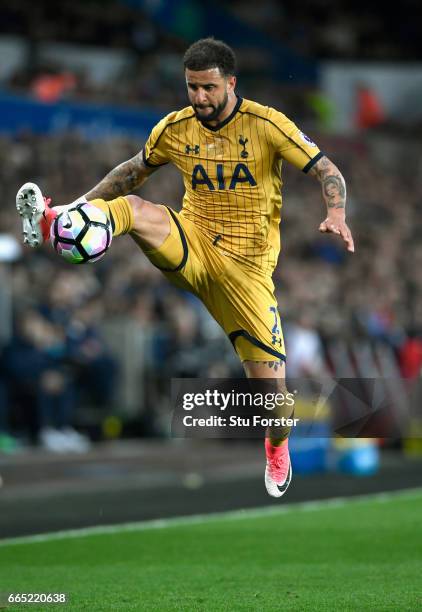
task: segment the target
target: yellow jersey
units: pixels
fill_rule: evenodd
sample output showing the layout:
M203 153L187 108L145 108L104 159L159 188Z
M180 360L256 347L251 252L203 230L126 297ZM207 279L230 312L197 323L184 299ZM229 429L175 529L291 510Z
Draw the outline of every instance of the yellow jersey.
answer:
M236 106L230 116L216 126L210 126L198 119L191 106L167 115L153 129L144 147L143 156L146 165L154 167L171 162L182 172L185 190L181 214L190 220L225 254L261 273L271 275L276 265L280 249L279 225L282 202L281 192L282 182L282 161L287 160L306 173L322 155L315 143L299 130L297 126L282 113L272 108L238 97Z

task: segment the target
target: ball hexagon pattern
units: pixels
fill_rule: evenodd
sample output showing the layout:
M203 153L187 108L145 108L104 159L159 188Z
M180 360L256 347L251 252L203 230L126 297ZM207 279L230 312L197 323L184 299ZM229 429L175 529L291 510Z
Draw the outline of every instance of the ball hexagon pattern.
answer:
M102 210L86 202L81 202L58 215L51 225L50 238L54 248L67 262L76 264L85 263L91 263L101 258L109 248L112 238L112 231L110 221Z

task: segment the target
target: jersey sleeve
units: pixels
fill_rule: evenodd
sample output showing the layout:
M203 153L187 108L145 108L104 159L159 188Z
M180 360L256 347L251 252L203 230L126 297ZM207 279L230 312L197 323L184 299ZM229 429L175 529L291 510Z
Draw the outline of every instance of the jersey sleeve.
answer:
M268 118L272 127L272 139L275 150L278 155L306 173L323 155L316 144L305 134L290 120L283 114L273 109L269 109L269 114Z
M167 143L167 131L171 114L165 117L156 124L152 130L143 148L143 160L146 165L150 167L157 167L166 164L170 161L169 153Z

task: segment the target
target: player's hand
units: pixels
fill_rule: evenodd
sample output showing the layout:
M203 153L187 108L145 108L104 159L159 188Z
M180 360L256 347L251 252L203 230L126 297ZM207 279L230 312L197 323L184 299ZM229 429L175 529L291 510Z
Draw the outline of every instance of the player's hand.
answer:
M339 235L343 240L349 252L354 252L354 243L353 238L351 232L346 223L344 216L329 215L319 226L319 231L323 233L333 233Z

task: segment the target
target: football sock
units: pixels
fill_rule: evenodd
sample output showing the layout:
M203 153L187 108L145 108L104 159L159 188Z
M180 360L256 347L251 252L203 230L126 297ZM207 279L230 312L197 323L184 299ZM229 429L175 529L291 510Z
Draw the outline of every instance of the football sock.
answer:
M273 446L281 446L288 438L291 432L292 426L287 424L283 425L278 426L272 426L268 428L266 434L267 438ZM276 417L281 418L293 419L294 415L294 410L290 415L286 415L283 407L278 407L274 413Z
M280 443L276 441L269 438L265 438L265 448L266 456L268 460L277 459L281 454L283 449L284 443L287 443L287 438Z
M46 241L50 238L50 228L56 216L59 214L57 210L49 207L51 199L45 198L46 207L40 220L40 227L42 232L43 240Z
M101 199L90 200L89 203L101 209L107 216L111 223L113 232L113 236L116 236L129 233L133 230L134 220L133 211L129 201L124 197L120 197L108 201Z

